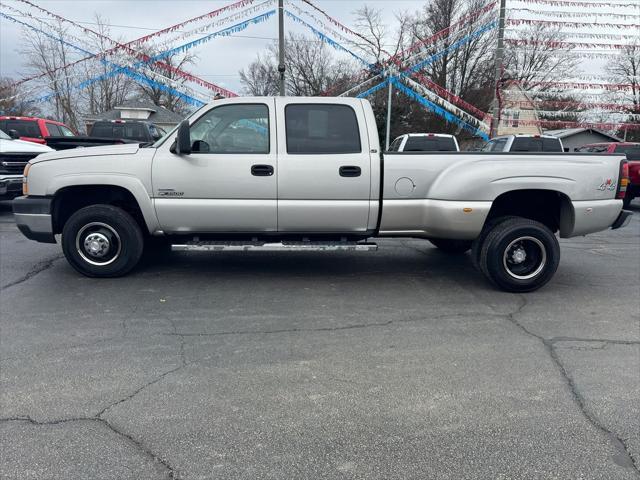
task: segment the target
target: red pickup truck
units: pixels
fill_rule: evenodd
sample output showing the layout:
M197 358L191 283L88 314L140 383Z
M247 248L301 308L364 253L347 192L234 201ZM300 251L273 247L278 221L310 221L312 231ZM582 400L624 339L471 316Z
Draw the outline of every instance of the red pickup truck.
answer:
M14 136L21 140L42 144L47 144L45 137L64 137L75 136L75 134L69 127L62 123L57 121L34 117L8 116L0 116L0 129L10 136Z
M630 183L627 188L624 203L624 208L628 207L631 201L636 197L640 197L640 143L626 142L621 142L617 143L597 143L585 145L576 149L577 152L610 153L625 153L627 157L629 168L629 173Z

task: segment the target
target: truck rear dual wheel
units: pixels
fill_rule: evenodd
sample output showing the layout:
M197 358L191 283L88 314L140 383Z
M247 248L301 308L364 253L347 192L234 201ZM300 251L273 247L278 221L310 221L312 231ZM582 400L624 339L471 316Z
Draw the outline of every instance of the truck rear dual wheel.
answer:
M126 274L136 266L143 252L144 240L141 228L133 217L122 209L111 205L101 204L86 207L79 210L72 215L64 225L62 233L62 248L65 256L70 264L79 272L88 277L118 277Z
M520 217L508 217L489 225L486 232L476 240L475 251L479 255L478 262L480 269L486 277L501 289L511 292L528 292L536 290L546 284L553 276L558 268L560 257L560 248L557 238L551 230L540 222Z

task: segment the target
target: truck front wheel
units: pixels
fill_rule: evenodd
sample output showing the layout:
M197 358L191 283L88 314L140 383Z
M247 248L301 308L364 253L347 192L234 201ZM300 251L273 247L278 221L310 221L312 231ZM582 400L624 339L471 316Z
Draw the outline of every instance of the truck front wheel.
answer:
M435 246L441 251L448 254L462 254L466 252L470 249L472 245L472 241L463 240L443 239L430 239L430 242Z
M62 233L62 246L65 256L70 264L79 272L89 277L116 277L124 275L136 266L142 254L144 241L141 229L135 219L127 212L117 207L106 205L93 205L80 209L71 216L64 225Z
M560 256L560 249L557 238L551 230L542 223L529 219L517 217L513 217L493 225L480 246L479 266L486 277L503 290L511 292L528 292L536 290L546 284L553 276L558 268Z

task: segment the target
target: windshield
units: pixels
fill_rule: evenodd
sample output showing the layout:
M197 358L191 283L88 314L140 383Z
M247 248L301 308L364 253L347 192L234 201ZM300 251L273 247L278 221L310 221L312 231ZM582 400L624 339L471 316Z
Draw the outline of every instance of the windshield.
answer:
M0 139L11 140L11 137L4 132L5 131L0 130Z
M162 145L166 140L170 136L178 129L180 124L175 125L170 131L166 133L159 139L149 146L149 148L156 148ZM185 118L187 120L191 118L208 105L204 104Z

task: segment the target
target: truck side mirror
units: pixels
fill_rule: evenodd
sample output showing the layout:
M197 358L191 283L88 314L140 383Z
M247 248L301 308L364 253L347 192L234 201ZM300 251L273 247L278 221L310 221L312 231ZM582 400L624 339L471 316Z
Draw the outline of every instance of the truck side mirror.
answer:
M178 128L176 139L174 143L171 148L171 152L180 155L188 155L192 152L190 132L190 126L188 120L183 120L180 124Z
M20 137L20 135L17 130L13 129L11 129L7 132L11 139L19 139Z

